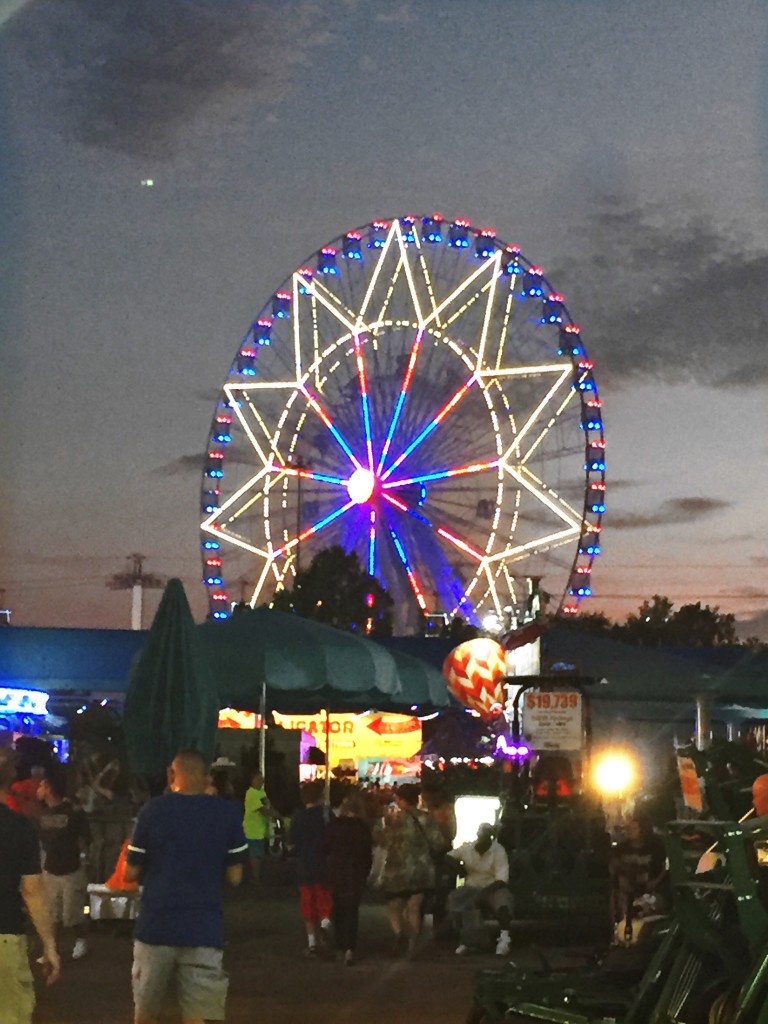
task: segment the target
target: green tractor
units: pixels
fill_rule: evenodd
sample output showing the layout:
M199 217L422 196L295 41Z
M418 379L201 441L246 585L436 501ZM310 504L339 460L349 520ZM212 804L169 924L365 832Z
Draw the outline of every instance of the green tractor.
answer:
M522 1020L564 1024L711 1024L768 1024L768 903L762 847L768 848L768 817L739 821L735 809L743 799L745 778L723 777L716 756L696 754L697 769L704 779L708 816L669 823L665 837L673 911L658 921L636 945L608 957L601 967L586 963L579 969L553 970L544 962L525 969L512 964L499 971L483 971L478 976L468 1024L498 1024Z

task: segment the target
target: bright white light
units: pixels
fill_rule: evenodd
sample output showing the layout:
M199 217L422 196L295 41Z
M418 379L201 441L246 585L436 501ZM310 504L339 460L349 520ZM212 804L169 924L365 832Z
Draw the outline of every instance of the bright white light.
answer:
M373 492L375 479L373 474L370 471L363 468L358 468L351 476L346 484L350 499L357 504L364 504L369 500Z
M154 187L154 180L150 178L146 178L141 180L141 185L145 187Z
M33 715L45 715L47 711L47 703L49 696L47 692L18 688L1 687L0 692L0 711L10 713L21 713Z
M454 842L454 848L466 842L472 842L476 839L479 825L485 823L495 825L500 807L500 801L499 797L481 796L461 796L455 800L455 811L457 830Z
M607 750L594 759L591 774L594 785L601 793L607 796L625 796L637 789L639 782L639 769L636 758L629 752L621 750Z

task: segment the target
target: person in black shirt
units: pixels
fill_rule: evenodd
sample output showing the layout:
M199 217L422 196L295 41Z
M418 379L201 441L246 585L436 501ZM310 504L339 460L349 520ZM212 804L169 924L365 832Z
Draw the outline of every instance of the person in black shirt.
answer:
M91 838L88 822L84 812L75 808L66 798L63 778L55 772L48 772L39 787L38 798L45 804L39 818L40 839L44 853L43 878L48 898L49 912L54 923L73 929L75 937L72 959L78 960L88 952L85 934L86 875L81 856L86 850Z
M633 901L644 895L653 896L656 902L663 902L664 888L667 877L666 854L663 842L654 832L649 820L642 815L636 814L626 824L626 838L615 847L609 865L612 887L611 899L614 922L625 921L625 940L632 940Z
M3 1019L18 1024L29 1024L34 1006L34 988L29 966L25 928L25 907L42 942L43 948L42 960L48 983L55 981L59 973L60 963L48 914L40 869L39 850L33 827L25 817L9 808L6 801L15 773L13 761L9 751L0 750L0 990L3 1002Z
M297 878L300 890L301 912L307 935L307 956L317 956L320 942L322 951L330 950L332 896L328 881L327 854L327 820L326 809L323 804L324 788L322 781L314 780L305 784L301 794L303 807L295 812L291 820L289 841L296 854L297 864Z
M372 839L371 830L366 819L364 801L360 794L353 792L345 797L340 807L338 816L331 817L328 824L328 874L332 897L332 914L336 947L344 956L345 965L351 966L354 962L358 931L359 907L366 886L372 863Z

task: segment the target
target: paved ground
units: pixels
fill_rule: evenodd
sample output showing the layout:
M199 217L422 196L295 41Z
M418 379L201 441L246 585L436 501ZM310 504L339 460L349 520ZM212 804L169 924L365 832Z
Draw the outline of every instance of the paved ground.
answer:
M227 1020L232 1024L296 1024L344 1024L379 1024L408 1021L463 1024L470 1006L474 975L480 967L493 965L494 957L456 958L452 942L436 943L427 935L423 951L413 962L389 957L390 938L382 905L365 904L361 917L360 961L349 969L343 963L308 960L303 956L303 931L299 917L297 892L291 885L271 885L266 895L258 896L242 890L232 894L227 903L228 947L225 958L231 981ZM131 934L115 932L110 924L91 925L91 951L81 962L66 962L60 981L50 989L40 991L36 1022L40 1024L126 1024L133 1020L130 988Z
M305 942L291 860L267 859L263 889L258 895L248 886L228 892L225 910L228 944L224 961L230 977L227 1024L411 1024L464 1024L471 1004L476 971L503 966L493 955L455 956L456 939L437 940L427 927L422 949L413 961L391 957L391 938L383 905L372 900L362 907L358 963L349 969L340 961L309 960L303 955ZM91 924L90 951L81 962L65 961L60 981L50 989L40 988L35 1024L132 1024L130 980L132 945L130 926L112 923ZM553 948L550 933L546 955L552 966L584 966L590 951L585 945ZM517 965L541 966L539 954L518 936L512 956ZM178 1016L167 1015L168 1024L178 1021ZM2 996L0 992L0 1018L2 1022Z

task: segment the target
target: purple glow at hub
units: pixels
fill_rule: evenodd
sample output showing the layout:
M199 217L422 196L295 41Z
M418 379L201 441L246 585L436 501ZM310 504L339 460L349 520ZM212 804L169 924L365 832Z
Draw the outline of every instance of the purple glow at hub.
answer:
M523 759L529 756L531 752L529 746L524 743L515 743L512 739L502 734L499 734L493 756L511 759Z

